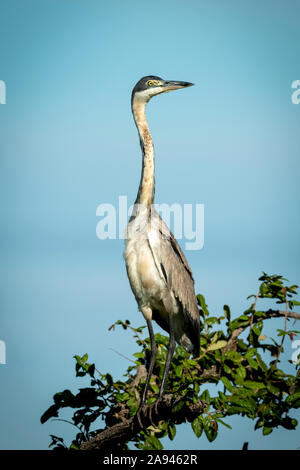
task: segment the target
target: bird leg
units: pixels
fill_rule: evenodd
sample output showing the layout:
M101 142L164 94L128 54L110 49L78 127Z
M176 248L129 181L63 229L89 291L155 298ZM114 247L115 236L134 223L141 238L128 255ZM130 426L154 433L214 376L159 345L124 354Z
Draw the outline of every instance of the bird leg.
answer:
M169 343L168 350L163 377L159 394L159 398L162 398L163 395L165 390L167 378L168 376L170 365L174 352L176 344L175 341L174 329L173 320L173 315L169 313L169 327L170 339Z
M143 407L146 401L148 388L149 388L150 381L154 366L156 358L157 352L157 347L155 342L154 331L153 333L152 323L150 319L146 319L149 332L150 339L151 345L151 355L150 364L148 369L146 381L141 401L138 409L136 414L140 427L143 427L142 424L140 415Z
M174 331L173 319L173 315L169 313L169 327L170 339L169 343L167 356L163 375L162 381L158 398L154 404L154 408L156 416L158 414L157 407L160 400L161 400L165 390L166 384L167 379L171 362L174 352L176 344L175 340ZM152 407L150 410L150 420L152 423Z

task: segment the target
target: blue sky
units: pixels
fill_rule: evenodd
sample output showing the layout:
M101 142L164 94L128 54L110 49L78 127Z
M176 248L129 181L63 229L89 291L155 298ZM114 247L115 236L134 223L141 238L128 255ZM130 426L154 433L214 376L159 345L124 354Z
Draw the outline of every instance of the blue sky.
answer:
M71 438L74 430L63 423L51 422L41 426L39 419L57 391L87 385L74 377L73 355L87 353L100 370L120 377L129 364L110 348L130 357L135 351L135 344L125 332L108 332L108 327L118 319L129 319L137 326L144 324L127 281L123 257L123 240L99 240L96 236L96 209L100 203L118 204L119 195L127 195L129 205L134 201L139 183L141 159L138 140L130 109L130 93L137 80L144 75L153 74L164 78L194 82L196 87L156 97L148 106L148 119L156 150L156 203L205 204L205 242L202 250L185 252L195 275L196 292L204 294L212 312L219 313L226 302L237 315L248 306L247 295L256 292L261 271L282 274L294 283L300 283L299 214L299 190L300 106L292 103L292 82L300 78L300 67L296 52L300 40L299 1L220 1L172 0L145 2L133 0L104 2L100 0L2 0L0 7L0 79L6 82L6 105L0 105L1 279L0 339L6 342L7 364L0 366L0 446L4 449L42 449L48 446L50 432ZM197 441L188 427L182 425L174 442L165 441L165 448L241 448L244 441L249 441L252 449L294 449L300 446L298 431L275 430L268 438L253 430L253 423L235 417L233 431L222 430L218 439L210 445L204 437ZM281 325L280 321L265 326L267 334ZM286 348L285 362L294 350Z

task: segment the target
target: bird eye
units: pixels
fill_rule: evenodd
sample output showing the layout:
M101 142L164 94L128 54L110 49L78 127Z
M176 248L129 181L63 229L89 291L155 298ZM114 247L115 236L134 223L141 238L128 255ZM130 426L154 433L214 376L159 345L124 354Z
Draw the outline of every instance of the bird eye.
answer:
M147 86L151 87L152 86L156 85L157 86L161 84L161 82L156 80L151 80L147 81Z

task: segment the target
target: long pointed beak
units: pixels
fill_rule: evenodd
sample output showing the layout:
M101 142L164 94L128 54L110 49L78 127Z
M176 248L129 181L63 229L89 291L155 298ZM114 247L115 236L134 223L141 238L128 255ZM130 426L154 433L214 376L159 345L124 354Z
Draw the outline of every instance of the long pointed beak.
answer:
M166 92L169 91L175 90L177 89L189 87L194 85L193 83L182 81L164 81L163 86L164 87Z

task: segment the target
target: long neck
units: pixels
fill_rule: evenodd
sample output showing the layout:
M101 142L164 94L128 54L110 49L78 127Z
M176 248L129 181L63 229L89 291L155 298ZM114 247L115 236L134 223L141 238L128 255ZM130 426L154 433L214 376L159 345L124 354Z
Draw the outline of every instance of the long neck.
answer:
M143 157L143 163L140 184L135 204L141 205L149 214L154 198L155 183L154 174L154 151L152 139L146 119L145 108L147 103L137 100L133 100L132 105L132 110L135 122L138 130Z

